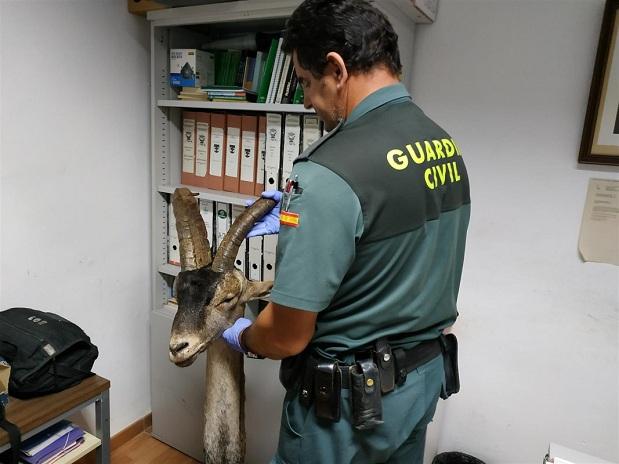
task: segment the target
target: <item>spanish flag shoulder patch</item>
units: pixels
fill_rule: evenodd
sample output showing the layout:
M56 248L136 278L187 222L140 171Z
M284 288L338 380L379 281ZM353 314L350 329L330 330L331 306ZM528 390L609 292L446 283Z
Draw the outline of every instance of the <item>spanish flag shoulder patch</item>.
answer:
M280 214L280 224L283 225L291 227L298 227L299 225L299 221L300 217L299 214L287 211L281 211Z

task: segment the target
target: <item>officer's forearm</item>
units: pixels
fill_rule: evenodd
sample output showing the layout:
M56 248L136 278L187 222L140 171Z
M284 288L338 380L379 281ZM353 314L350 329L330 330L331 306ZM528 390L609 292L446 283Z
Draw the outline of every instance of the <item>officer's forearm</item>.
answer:
M298 354L303 351L313 336L315 325L316 313L285 307L270 302L260 313L253 324L242 333L242 344L249 351L271 359L281 359Z

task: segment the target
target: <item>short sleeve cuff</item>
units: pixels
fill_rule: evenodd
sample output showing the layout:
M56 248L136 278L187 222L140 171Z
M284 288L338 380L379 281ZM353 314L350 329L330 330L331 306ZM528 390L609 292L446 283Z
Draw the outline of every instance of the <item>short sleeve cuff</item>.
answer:
M328 307L329 301L322 301L310 300L289 295L273 289L270 294L270 300L274 303L291 308L313 312L319 312Z

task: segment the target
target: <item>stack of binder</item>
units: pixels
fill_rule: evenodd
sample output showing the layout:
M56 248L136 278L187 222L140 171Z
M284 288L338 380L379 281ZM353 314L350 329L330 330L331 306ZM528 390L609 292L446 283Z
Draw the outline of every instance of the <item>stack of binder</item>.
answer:
M52 464L57 461L68 453L79 447L84 441L84 430L68 421L64 420L42 431L23 442L20 453L20 461L29 464Z

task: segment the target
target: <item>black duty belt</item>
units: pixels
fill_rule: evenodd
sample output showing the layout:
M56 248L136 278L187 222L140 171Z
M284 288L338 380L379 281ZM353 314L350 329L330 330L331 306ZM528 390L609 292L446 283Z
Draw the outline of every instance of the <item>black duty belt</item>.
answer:
M459 390L457 367L457 345L454 335L442 335L436 339L422 342L410 349L392 348L386 338L376 340L370 347L354 352L354 362L350 364L341 363L335 359L320 357L307 351L296 356L284 359L280 368L280 381L287 390L298 389L300 403L307 407L314 405L317 418L337 422L340 418L341 389L349 389L352 408L352 423L359 430L369 429L382 423L382 397L405 383L408 374L417 368L442 354L447 382L441 392L441 397L445 398Z
M386 353L375 353L376 360L377 364L385 363L390 361L389 357L393 356L395 383L398 384L403 382L407 374L441 354L441 346L438 338L430 341L422 342L410 349L406 350L398 348L392 350L392 354ZM350 371L355 365L339 364L341 375L341 388L350 388Z

